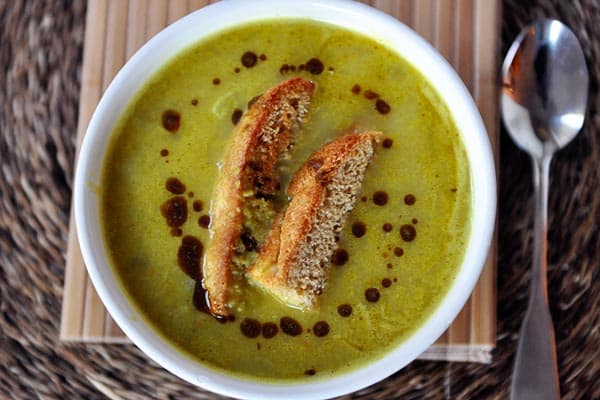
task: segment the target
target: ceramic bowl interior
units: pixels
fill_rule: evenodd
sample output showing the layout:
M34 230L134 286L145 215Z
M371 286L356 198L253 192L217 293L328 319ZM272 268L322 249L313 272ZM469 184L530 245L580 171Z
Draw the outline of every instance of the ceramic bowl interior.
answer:
M358 3L334 0L288 1L224 1L204 8L183 18L162 31L137 52L120 71L104 94L91 120L79 155L75 183L74 203L77 228L81 247L91 280L110 314L130 339L151 358L171 372L189 382L220 394L237 397L268 399L325 398L352 392L381 380L395 372L417 357L441 335L460 311L474 287L484 264L491 239L495 216L496 182L493 158L487 134L476 106L457 74L435 50L413 31L388 15ZM241 23L280 17L294 17L309 18L345 27L368 36L392 49L414 66L426 77L448 107L462 136L470 166L472 199L471 233L463 263L453 285L432 315L413 335L382 358L354 371L328 379L289 384L267 384L224 375L193 361L165 341L150 328L125 296L106 257L99 220L99 202L95 189L100 181L100 173L111 132L120 115L132 97L164 62L207 35Z

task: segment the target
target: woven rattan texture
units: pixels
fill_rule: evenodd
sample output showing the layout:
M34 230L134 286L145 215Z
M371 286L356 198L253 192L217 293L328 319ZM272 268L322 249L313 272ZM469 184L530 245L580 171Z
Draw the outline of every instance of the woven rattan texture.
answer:
M132 345L62 344L58 337L72 179L86 3L80 1L0 0L0 398L120 399L175 398L214 399L218 396L199 390L161 369ZM572 27L583 44L592 76L589 110L584 131L575 141L557 155L552 168L549 230L549 290L557 340L561 387L565 399L600 399L600 164L600 91L600 3L596 0L581 0L573 2L505 0L503 6L502 55L523 24L538 16L558 17ZM531 248L532 194L529 159L502 134L501 141L499 208L498 319L497 345L492 365L416 361L386 380L346 398L383 399L483 399L507 397L518 329L526 307L528 272Z

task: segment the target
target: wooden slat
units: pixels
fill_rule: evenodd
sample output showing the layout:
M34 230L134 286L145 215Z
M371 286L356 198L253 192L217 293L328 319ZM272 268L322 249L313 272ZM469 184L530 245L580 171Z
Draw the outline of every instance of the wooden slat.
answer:
M128 4L127 10L124 16L120 17L118 22L121 23L124 17L126 24L122 25L125 30L123 56L120 60L118 56L113 58L113 62L121 61L116 66L116 71L112 65L111 72L111 76L105 75L108 80L112 79L120 67L147 41L146 33L147 33L146 25L147 9L152 6L148 0L131 0L122 2ZM125 335L108 313L106 313L104 323L104 337L123 341ZM114 52L121 52L119 49Z
M168 24L170 24L176 21L188 13L188 4L187 0L169 0L168 7L168 14L167 18Z
M126 46L126 39L128 32L127 26L128 16L128 1L110 1L109 5L104 56L105 63L103 73L103 89L106 90L114 77L125 62Z
M498 119L497 94L497 70L498 62L496 50L499 44L498 33L500 29L501 13L499 5L490 6L487 0L476 0L475 8L476 24L475 53L474 60L476 77L475 99L489 134L494 154L499 155ZM495 315L496 309L496 283L497 245L497 233L495 232L488 258L478 284L472 295L472 308L474 316L471 321L470 330L472 334L471 343L488 343L494 346L496 341L496 318L484 318L485 315ZM499 157L496 156L496 170L498 171Z
M107 1L98 0L89 3L86 19L86 30L84 42L84 48L81 97L79 107L79 115L77 137L77 153L78 153L85 130L96 106L102 94L102 75L104 54L97 49L104 49L106 22L106 13L108 6ZM78 339L82 337L82 332L87 283L87 274L79 247L73 215L71 214L69 238L66 259L66 266L65 283L63 296L62 315L60 334L61 339L68 340Z
M431 44L435 45L436 31L436 6L437 0L413 0L412 5L412 13L413 29Z
M440 1L435 1L433 5L433 13L432 20L434 20L435 32L432 43L446 60L450 61L454 51L454 42L453 38L454 30L456 25L453 16L452 2L449 0L444 0ZM436 346L448 346L451 341L447 330L435 343Z
M412 27L412 2L409 0L397 1L399 0L375 0L369 4L395 17L407 25Z
M191 12L199 9L213 2L214 1L206 0L188 0L188 10Z
M147 21L146 28L146 40L152 37L161 30L167 25L168 11L168 0L152 0L150 4L145 8Z
M115 75L124 62L126 42L127 13L128 5L127 1L111 1L108 4L105 32L106 39L104 45L104 64L102 76L102 91L105 91ZM106 321L108 314L104 308L90 280L88 278L86 292L84 312L86 316L90 314L90 318L84 319L83 332L84 338L91 340L97 337L105 337L110 331L110 329L106 330L107 325ZM109 322L108 327L112 326Z
M125 62L127 58L127 46L129 30L128 20L129 12L129 1L113 2L110 3L108 16L107 31L107 40L105 48L105 64L103 78L104 91L106 89L114 77ZM123 335L122 332L114 322L106 310L104 310L103 333L103 337L111 337L115 335Z
M455 12L454 20L455 25L454 48L452 63L469 91L473 93L474 80L473 71L474 71L473 64L474 58L473 37L475 33L475 25L473 9L473 0L455 0L453 5ZM471 332L470 331L472 314L471 311L472 299L470 299L454 321L448 331L449 344L466 344L470 343Z
M499 0L361 0L397 18L414 29L437 48L440 52L455 68L476 100L491 138L496 155L498 150L497 127L498 119L496 83L497 64L496 53L499 30ZM145 42L166 26L188 13L210 4L211 0L90 0L88 8L78 131L78 146L101 94L122 64ZM421 357L427 359L489 361L489 352L495 343L495 241L480 280L470 300L446 333ZM87 278L77 241L73 222L71 222L68 248L61 338L65 340L81 340L110 342L127 341L123 334L105 311Z
M456 26L453 16L453 4L451 0L436 1L436 32L435 45L441 55L445 57L447 61L452 62L452 58L454 54L454 33Z
M126 48L126 56L128 60L146 41L146 16L145 11L149 5L147 0L129 0L129 4L127 25Z
M126 31L124 43L124 58L123 62L131 57L143 44L146 40L145 36L146 26L146 16L144 11L148 5L147 0L129 0L127 9L125 16L126 20L125 27ZM125 335L107 312L104 323L104 338L117 338L122 339Z

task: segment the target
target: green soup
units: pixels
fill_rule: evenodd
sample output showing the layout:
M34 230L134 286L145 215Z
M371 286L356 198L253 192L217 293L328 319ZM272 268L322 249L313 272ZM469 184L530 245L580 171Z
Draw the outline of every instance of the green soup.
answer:
M462 261L469 232L471 199L468 165L461 138L447 109L426 79L407 62L380 43L350 31L312 21L279 19L239 26L204 39L167 62L137 94L118 122L107 154L100 189L105 246L126 293L156 331L190 357L214 368L236 375L269 381L316 379L346 372L380 357L414 333L431 314L448 290ZM179 266L178 253L184 237L195 237L206 247L209 241L210 204L219 164L236 119L248 108L248 101L282 80L300 75L317 82L308 122L301 127L288 166L292 174L312 152L348 129L380 130L386 135L367 171L359 199L347 220L329 281L317 310L305 312L285 306L251 285L244 289L244 300L236 307L234 322L222 323L196 309L193 303L194 282ZM176 197L188 216L179 215L179 227L169 227L163 214L166 203ZM272 338L267 329L252 339L240 329L249 318L277 330ZM296 337L281 331L281 317L293 318L303 329Z

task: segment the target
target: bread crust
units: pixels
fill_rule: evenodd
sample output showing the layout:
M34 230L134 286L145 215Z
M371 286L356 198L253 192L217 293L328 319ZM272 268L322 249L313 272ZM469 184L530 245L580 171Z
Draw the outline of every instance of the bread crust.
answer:
M285 81L267 91L256 101L250 107L233 130L232 137L226 149L217 180L211 208L211 239L206 252L203 265L203 285L206 290L210 311L214 316L228 316L232 314L229 307L230 287L232 283L232 258L239 245L244 222L244 207L245 199L250 198L270 199L279 188L276 172L276 165L281 156L290 147L293 132L306 115L315 84L303 78L294 78Z
M247 272L250 280L287 304L302 309L311 309L316 305L318 297L324 289L329 275L330 259L336 247L336 238L340 234L348 214L353 207L360 189L366 168L372 158L375 145L380 139L382 133L371 131L359 134L346 134L327 144L311 155L294 176L288 188L288 193L292 198L288 208L276 218L272 229L267 238L257 261Z

